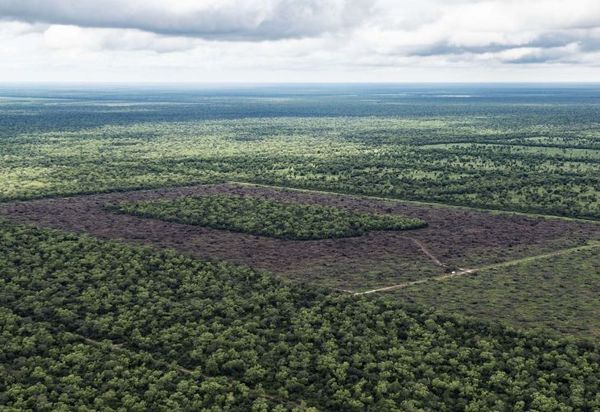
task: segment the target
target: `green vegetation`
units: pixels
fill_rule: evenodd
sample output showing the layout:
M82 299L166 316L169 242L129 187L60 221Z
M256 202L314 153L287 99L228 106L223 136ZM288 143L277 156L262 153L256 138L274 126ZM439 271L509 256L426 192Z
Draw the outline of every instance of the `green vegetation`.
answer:
M426 226L424 221L391 214L356 213L344 209L319 205L284 203L266 199L261 199L247 196L211 195L187 197L171 200L127 202L111 207L111 209L124 213L182 223L286 239L304 240L359 236L369 231L378 230L401 230L418 228Z
M122 405L190 408L200 406L265 409L268 399L281 409L310 405L327 410L541 410L599 409L600 353L595 346L549 337L539 332L526 334L465 319L419 311L407 311L386 299L333 295L304 286L293 286L247 268L198 261L170 252L94 240L88 237L6 224L0 225L0 258L2 322L2 400L7 407L25 407L39 400L49 410L64 405L85 405L92 409ZM91 346L86 339L109 342Z
M277 411L600 411L600 272L599 248L583 247L571 253L489 267L475 274L418 284L386 294L353 295L282 280L267 273L210 259L203 261L173 252L0 221L0 409L10 411L222 410ZM0 202L69 195L231 181L600 220L600 89L596 86L443 86L352 86L297 86L235 90L104 89L0 87ZM426 223L397 215L373 215L334 208L228 196L205 196L116 205L119 212L289 239L316 239L359 235L370 230L395 230L422 226ZM444 268L424 252L412 261L408 252L399 253L401 243L381 245L381 253L353 260L340 252L335 266L330 251L289 271L331 286L369 287L439 275ZM441 233L430 233L440 246L432 251L452 269L579 244L585 240L581 230L560 238L545 239L543 229L526 244L484 222L464 230L465 247L446 247L453 239ZM482 245L476 240L495 233L502 239Z
M448 312L459 313L493 321L500 321L515 327L528 328L543 327L567 336L577 336L596 339L600 338L600 246L596 242L588 248L584 247L572 252L540 259L525 259L517 264L482 270L477 273L447 281L433 282L414 286L394 292L394 298Z
M60 131L48 126L48 131L24 132L0 138L0 200L23 199L38 197L235 180L284 186L497 209L596 219L600 219L600 140L593 126L596 113L567 126L551 123L556 121L551 111L533 119L517 118L500 113L487 117L451 116L399 118L395 117L303 117L253 118L178 122L151 122Z
M154 410L204 410L251 409L252 405L271 403L249 391L246 385L223 378L213 378L203 377L197 372L188 373L164 362L158 362L147 353L131 351L113 346L108 342L96 343L73 333L65 332L47 322L40 322L18 316L6 308L0 308L0 360L0 404L3 410L32 410L41 411L72 410L100 411L121 410L137 411Z

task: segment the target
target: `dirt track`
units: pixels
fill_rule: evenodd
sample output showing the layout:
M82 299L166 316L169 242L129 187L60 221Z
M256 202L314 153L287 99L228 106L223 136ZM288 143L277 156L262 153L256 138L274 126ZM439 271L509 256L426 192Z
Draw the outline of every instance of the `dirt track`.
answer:
M361 290L408 282L443 274L445 265L453 267L473 267L496 263L574 246L591 239L600 239L600 225L564 220L548 220L520 215L498 214L468 210L328 194L281 190L270 188L224 184L211 186L201 186L103 194L0 204L0 212L13 220L78 232L86 232L101 238L115 238L176 249L184 253L205 258L222 259L271 271L292 279L352 290ZM420 218L428 222L428 228L408 231L390 232L373 232L361 237L312 241L288 241L117 214L106 211L102 206L126 200L143 200L184 196L210 193L233 193L272 198L280 201L323 204L363 211L397 213Z
M413 238L410 238L420 249L423 253L427 256L438 266L444 267L448 265L441 262L422 242L417 239Z
M385 292L406 288L411 286L433 281L440 281L475 273L496 268L516 265L524 262L541 259L545 259L566 254L584 250L600 248L600 242L593 242L593 243L586 245L559 250L549 253L522 258L489 265L484 267L469 269L460 269L447 274L394 285L358 292L347 290L339 290L357 296L376 293Z

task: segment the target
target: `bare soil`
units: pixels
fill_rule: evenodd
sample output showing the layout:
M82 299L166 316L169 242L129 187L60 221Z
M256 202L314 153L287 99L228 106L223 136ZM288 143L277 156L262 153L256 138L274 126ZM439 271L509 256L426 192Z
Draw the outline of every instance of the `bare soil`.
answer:
M231 184L221 184L80 196L0 204L0 213L15 221L76 232L85 232L100 238L117 239L176 249L186 254L203 258L220 259L269 271L297 281L309 282L331 287L356 290L387 286L442 274L454 267L466 268L501 262L582 244L589 240L600 239L600 225L581 221L539 218L515 214L497 213L350 196ZM103 206L125 201L164 199L212 193L248 195L282 201L327 205L359 211L396 213L425 220L429 227L414 230L372 232L360 237L307 241L284 240L113 213L105 210Z

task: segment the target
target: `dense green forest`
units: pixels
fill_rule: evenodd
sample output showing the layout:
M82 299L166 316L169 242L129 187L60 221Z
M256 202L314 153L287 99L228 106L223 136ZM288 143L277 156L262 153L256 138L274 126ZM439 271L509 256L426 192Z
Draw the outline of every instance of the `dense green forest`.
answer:
M52 324L18 316L6 308L0 308L0 322L2 333L0 337L0 404L3 410L22 410L55 411L60 410L99 411L122 410L134 411L159 410L209 410L216 411L257 407L270 406L272 402L249 390L246 385L221 377L205 377L197 372L188 373L166 362L155 360L152 355L140 351L136 352L114 346L107 342L95 342L79 335L64 331Z
M40 400L49 409L62 405L85 405L90 409L123 405L149 404L188 407L208 404L233 408L251 405L258 411L273 401L283 408L310 406L332 410L539 410L594 410L600 407L600 352L594 345L551 337L540 332L524 333L471 320L419 310L408 310L386 299L331 294L305 285L292 285L244 267L198 261L172 252L95 240L89 237L2 223L0 234L0 257L2 321L2 401L7 406L24 407ZM191 369L190 376L176 372ZM200 381L199 387L189 382L193 379ZM103 342L98 347L87 340Z
M133 202L124 202L108 208L119 212L181 223L205 226L217 229L222 229L285 239L304 240L359 236L369 231L378 230L403 230L423 227L427 224L420 220L392 214L359 213L339 208L318 205L286 203L246 196L218 195L197 196L168 200Z

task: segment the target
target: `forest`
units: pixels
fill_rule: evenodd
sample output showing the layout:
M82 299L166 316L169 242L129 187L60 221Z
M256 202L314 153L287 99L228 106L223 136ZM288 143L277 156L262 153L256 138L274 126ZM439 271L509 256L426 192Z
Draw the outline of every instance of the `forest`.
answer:
M0 402L4 410L29 410L48 411L67 410L100 411L117 410L144 411L150 408L157 410L211 410L215 411L247 408L255 406L259 410L269 400L249 391L247 386L221 377L203 377L195 372L190 373L184 372L163 361L156 360L150 354L122 349L117 350L108 342L97 342L69 332L63 331L47 322L41 322L19 316L8 309L0 308L0 324L2 329L0 355L2 362L0 366Z
M0 409L10 411L371 411L600 411L600 302L598 298L600 222L600 89L597 85L339 85L209 89L104 87L0 86Z
M493 89L472 102L431 98L428 90L413 97L386 95L376 88L369 90L356 89L351 97L334 90L325 95L313 94L266 95L262 89L247 95L220 95L135 92L107 96L88 92L62 95L40 98L16 96L0 103L0 201L227 181L240 181L485 208L600 220L600 138L597 127L598 106L586 90L550 90L547 97L537 97L538 90L510 90L510 99Z
M422 310L411 310L389 300L334 294L305 285L292 285L249 268L201 261L170 252L98 240L85 236L4 223L0 232L0 257L2 321L2 402L9 407L26 407L42 400L49 410L61 405L110 410L112 404L128 405L141 410L147 404L172 407L193 405L260 410L316 407L328 410L541 410L594 410L600 408L600 350L594 345L535 332L527 333L470 319Z
M254 198L247 196L214 195L210 196L195 196L169 200L134 202L124 202L108 208L113 211L181 223L205 226L217 229L229 230L284 239L308 240L358 236L374 230L403 230L425 227L426 223L420 220L392 214L359 213L328 206L276 202L271 200Z

